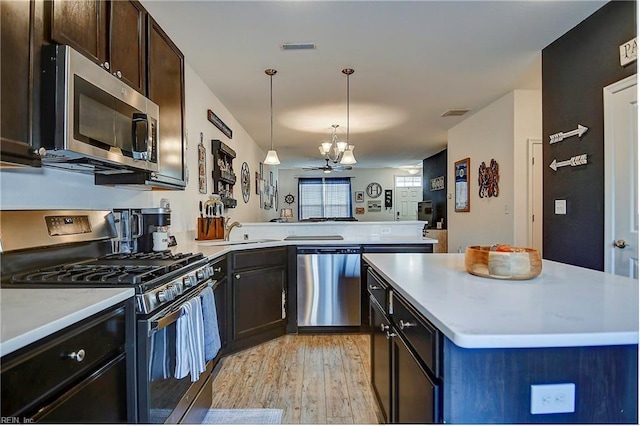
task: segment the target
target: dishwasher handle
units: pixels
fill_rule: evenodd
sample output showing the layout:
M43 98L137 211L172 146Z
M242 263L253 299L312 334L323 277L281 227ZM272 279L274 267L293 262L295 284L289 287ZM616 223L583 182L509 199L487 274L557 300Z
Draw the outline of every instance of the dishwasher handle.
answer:
M297 249L297 255L314 254L360 254L361 250L360 246L323 246L319 247L301 247Z

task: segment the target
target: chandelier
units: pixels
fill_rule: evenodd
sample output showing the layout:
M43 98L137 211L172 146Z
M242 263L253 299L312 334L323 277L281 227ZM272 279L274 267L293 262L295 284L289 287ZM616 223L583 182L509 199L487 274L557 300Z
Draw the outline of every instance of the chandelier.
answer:
M354 164L357 162L353 153L355 146L349 144L349 112L350 101L349 97L350 93L349 86L349 76L354 73L354 70L350 68L342 69L342 73L347 76L347 118L346 141L339 141L337 135L338 124L332 124L333 129L331 142L324 142L318 147L321 154L326 160L331 161L336 164Z

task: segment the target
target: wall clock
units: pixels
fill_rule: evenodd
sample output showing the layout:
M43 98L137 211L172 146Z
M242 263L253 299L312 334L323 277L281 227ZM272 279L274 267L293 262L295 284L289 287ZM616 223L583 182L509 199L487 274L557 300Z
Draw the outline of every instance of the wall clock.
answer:
M248 203L250 196L250 173L248 164L244 161L241 168L241 189L244 202Z
M381 195L382 191L381 185L377 182L373 182L368 185L366 189L367 195L371 198L377 198Z

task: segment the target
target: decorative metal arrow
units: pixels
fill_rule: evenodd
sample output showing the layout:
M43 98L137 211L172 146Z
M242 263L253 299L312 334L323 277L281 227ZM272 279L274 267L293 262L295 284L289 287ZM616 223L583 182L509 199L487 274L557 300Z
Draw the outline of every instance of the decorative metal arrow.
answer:
M573 167L587 164L587 154L583 154L576 156L572 157L568 160L560 161L559 162L554 159L549 167L556 172L559 167L569 166Z
M578 128L574 130L567 132L560 132L553 134L549 136L550 140L550 145L561 141L569 137L577 135L579 138L589 129L586 127L578 124Z

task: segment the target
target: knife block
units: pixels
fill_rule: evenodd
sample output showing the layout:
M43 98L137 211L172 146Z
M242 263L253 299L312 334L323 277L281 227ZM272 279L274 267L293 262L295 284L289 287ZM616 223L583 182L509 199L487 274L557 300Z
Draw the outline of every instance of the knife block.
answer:
M224 239L224 226L222 217L213 217L209 218L197 218L197 240L207 240Z

